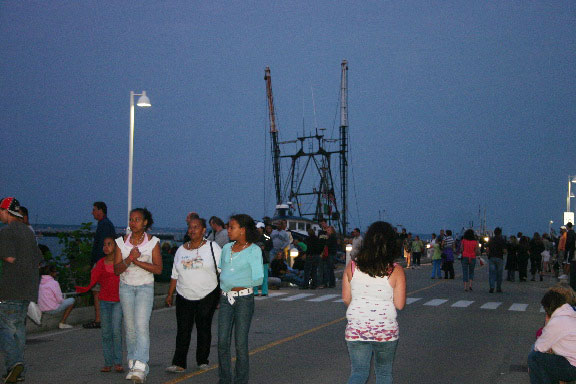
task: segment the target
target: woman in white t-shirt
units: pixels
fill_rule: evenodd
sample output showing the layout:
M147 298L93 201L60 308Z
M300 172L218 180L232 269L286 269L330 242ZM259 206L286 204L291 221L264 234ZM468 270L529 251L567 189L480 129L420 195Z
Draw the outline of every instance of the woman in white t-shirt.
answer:
M148 363L150 342L149 331L149 325L154 299L154 274L162 273L162 261L158 238L154 236L149 236L146 232L153 224L152 214L145 208L135 208L130 213L129 224L131 233L124 237L120 237L116 239L117 246L115 254L114 270L115 274L120 276L119 296L123 314L126 333L127 354L130 371L126 377L137 383L143 383L149 371Z
M187 356L190 344L192 328L196 323L197 335L196 362L200 369L208 368L211 339L211 323L219 297L218 275L217 266L220 262L221 250L217 243L204 239L206 228L206 220L201 218L193 218L189 223L188 229L189 241L180 246L175 255L169 290L165 301L168 306L172 306L174 293L176 290L176 310L177 328L176 347L172 361L172 365L166 368L167 372L177 373L184 372L187 367Z

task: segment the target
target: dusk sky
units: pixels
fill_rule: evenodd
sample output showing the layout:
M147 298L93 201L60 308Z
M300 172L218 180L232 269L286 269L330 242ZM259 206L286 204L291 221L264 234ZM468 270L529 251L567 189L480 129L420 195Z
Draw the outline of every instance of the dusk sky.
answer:
M0 171L0 196L14 196L30 210L32 223L77 224L91 220L92 202L103 199L109 206L109 217L119 227L126 223L130 92L146 90L153 107L136 109L133 207L146 206L152 211L157 227L184 227L186 213L193 210L205 217L247 213L258 219L274 212L264 68L270 66L281 141L318 126L337 135L341 60L348 60L350 148L349 226L365 228L379 217L417 233L437 232L442 227L458 231L472 220L478 225L478 208L486 209L488 227L502 226L505 233L547 231L550 219L559 225L565 208L569 175L576 175L576 3L572 1L297 1L7 1L0 1L0 149L3 159Z

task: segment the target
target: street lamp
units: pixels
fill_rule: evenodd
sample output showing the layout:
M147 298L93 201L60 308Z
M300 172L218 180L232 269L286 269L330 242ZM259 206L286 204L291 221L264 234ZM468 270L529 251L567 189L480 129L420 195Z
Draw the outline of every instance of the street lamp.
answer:
M129 229L129 222L130 212L132 208L132 191L133 169L133 157L134 135L134 115L135 111L134 102L134 96L140 96L138 100L136 105L140 107L151 107L150 101L146 94L146 91L142 91L142 93L138 94L133 91L130 91L130 128L129 151L129 159L128 182L128 225L127 232Z
M574 198L575 197L573 193L571 191L571 183L576 183L576 176L569 176L568 179L568 184L567 203L567 207L566 212L570 212L570 198Z
M549 222L549 234L552 235L552 224L554 223L551 219Z

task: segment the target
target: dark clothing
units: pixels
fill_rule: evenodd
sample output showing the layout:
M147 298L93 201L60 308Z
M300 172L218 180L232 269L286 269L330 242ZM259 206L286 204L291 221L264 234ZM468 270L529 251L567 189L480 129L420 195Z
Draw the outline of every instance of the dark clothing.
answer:
M530 259L531 265L530 272L534 275L542 272L541 261L542 263L542 256L541 254L545 249L544 243L540 240L532 239L530 242Z
M287 271L287 267L284 261L280 259L273 259L271 263L271 276L281 278Z
M576 247L576 234L574 230L572 229L571 229L567 231L566 243L566 247L565 250L568 251L572 250L573 251Z
M208 359L210 351L211 341L211 328L212 320L216 307L217 300L219 300L219 290L218 288L200 300L188 300L177 293L176 302L177 332L176 343L176 349L173 357L172 364L183 368L187 368L187 357L191 340L191 334L195 323L197 332L196 353L196 363L199 365L209 363Z
M454 263L453 258L451 261L445 260L442 265L442 270L444 270L445 274L445 279L453 279L455 278L455 274L453 264Z
M506 242L504 238L500 235L498 235L493 237L490 241L488 246L489 248L489 253L488 257L491 258L495 257L498 258L503 259L504 251L506 248Z
M103 248L104 239L107 237L111 237L116 238L115 228L111 221L106 217L98 222L97 228L95 233L91 257L91 264L95 265L97 261L104 257Z
M515 281L515 271L518 270L518 260L517 251L518 247L517 244L509 243L507 245L507 256L505 268L508 272L507 273L507 277L508 281Z
M29 229L27 225L18 221L14 221L0 230L0 260L10 257L16 258L13 263L3 261L3 270L0 279L0 301L13 300L20 300L37 302L39 285L39 265L42 260L42 255L37 243L33 232Z
M318 268L320 261L320 256L318 255L307 254L304 267L304 278L303 287L306 288L310 287L314 289L318 286Z
M525 281L527 276L527 268L529 257L529 242L520 242L517 249L517 258L518 264L519 277L521 281Z
M263 264L268 264L269 258L269 254L273 247L273 245L272 241L270 237L264 234L262 234L259 239L256 243L256 245L260 246L262 250L263 260Z
M319 237L315 236L311 236L306 239L306 244L308 248L307 251L307 255L321 255L323 251L325 243L325 240L319 238Z

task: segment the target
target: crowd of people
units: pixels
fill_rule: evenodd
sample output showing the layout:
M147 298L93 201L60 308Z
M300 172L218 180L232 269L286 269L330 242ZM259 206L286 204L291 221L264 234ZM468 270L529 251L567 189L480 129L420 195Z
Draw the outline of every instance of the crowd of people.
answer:
M340 239L334 228L321 221L321 231L310 229L306 238L294 237L286 228L286 221L256 221L247 214L232 215L227 223L214 215L207 221L194 212L186 216L187 230L183 244L175 250L165 304L176 307L176 342L172 360L165 371L177 374L188 370L188 356L194 324L197 336L195 360L198 369L207 369L209 365L212 320L218 308L218 370L220 383L247 383L249 379L249 332L255 308L254 295L268 295L268 282L276 279L303 289L332 288L336 287L335 264L342 261L346 264L342 279L342 298L347 307L345 338L351 365L349 384L365 383L370 373L372 357L377 383L390 383L399 334L397 314L406 304L406 276L403 268L397 261L404 255L407 268L419 269L425 253L432 261L431 279L455 279L454 261L460 259L465 292L472 291L476 261L487 255L489 266L489 292L502 292L503 269L508 270L507 281L526 281L529 263L533 281L541 280L544 273L568 274L576 243L572 224L568 223L559 236L534 234L531 240L520 233L507 239L497 227L488 240L480 239L471 228L455 239L450 230L442 231L428 243L381 220L372 224L363 237L356 227L349 239ZM94 202L92 214L98 222L93 244L91 278L88 285L75 287L78 294L92 293L95 304L94 321L84 324L84 328L101 328L104 363L101 372L124 372L123 335L125 339L128 368L127 380L144 383L149 372L150 344L150 321L154 300L154 275L159 275L164 267L159 238L149 233L154 221L151 213L144 207L130 211L128 234L117 236L113 225L107 217L107 208L104 202ZM0 201L0 219L5 225L0 231L0 259L4 262L0 286L0 338L6 366L5 383L15 383L23 379L26 368L24 358L25 320L29 302L37 302L43 312L61 315L59 328L70 328L67 319L75 304L74 299L64 299L57 280L57 271L52 265L44 263L33 233L16 198L6 198ZM542 300L547 320L529 358L531 383L542 383L576 379L576 366L574 292L566 286L547 293ZM350 244L347 261L340 260L344 243ZM234 334L236 362L232 369L232 334ZM298 250L299 256L292 261L290 250Z

